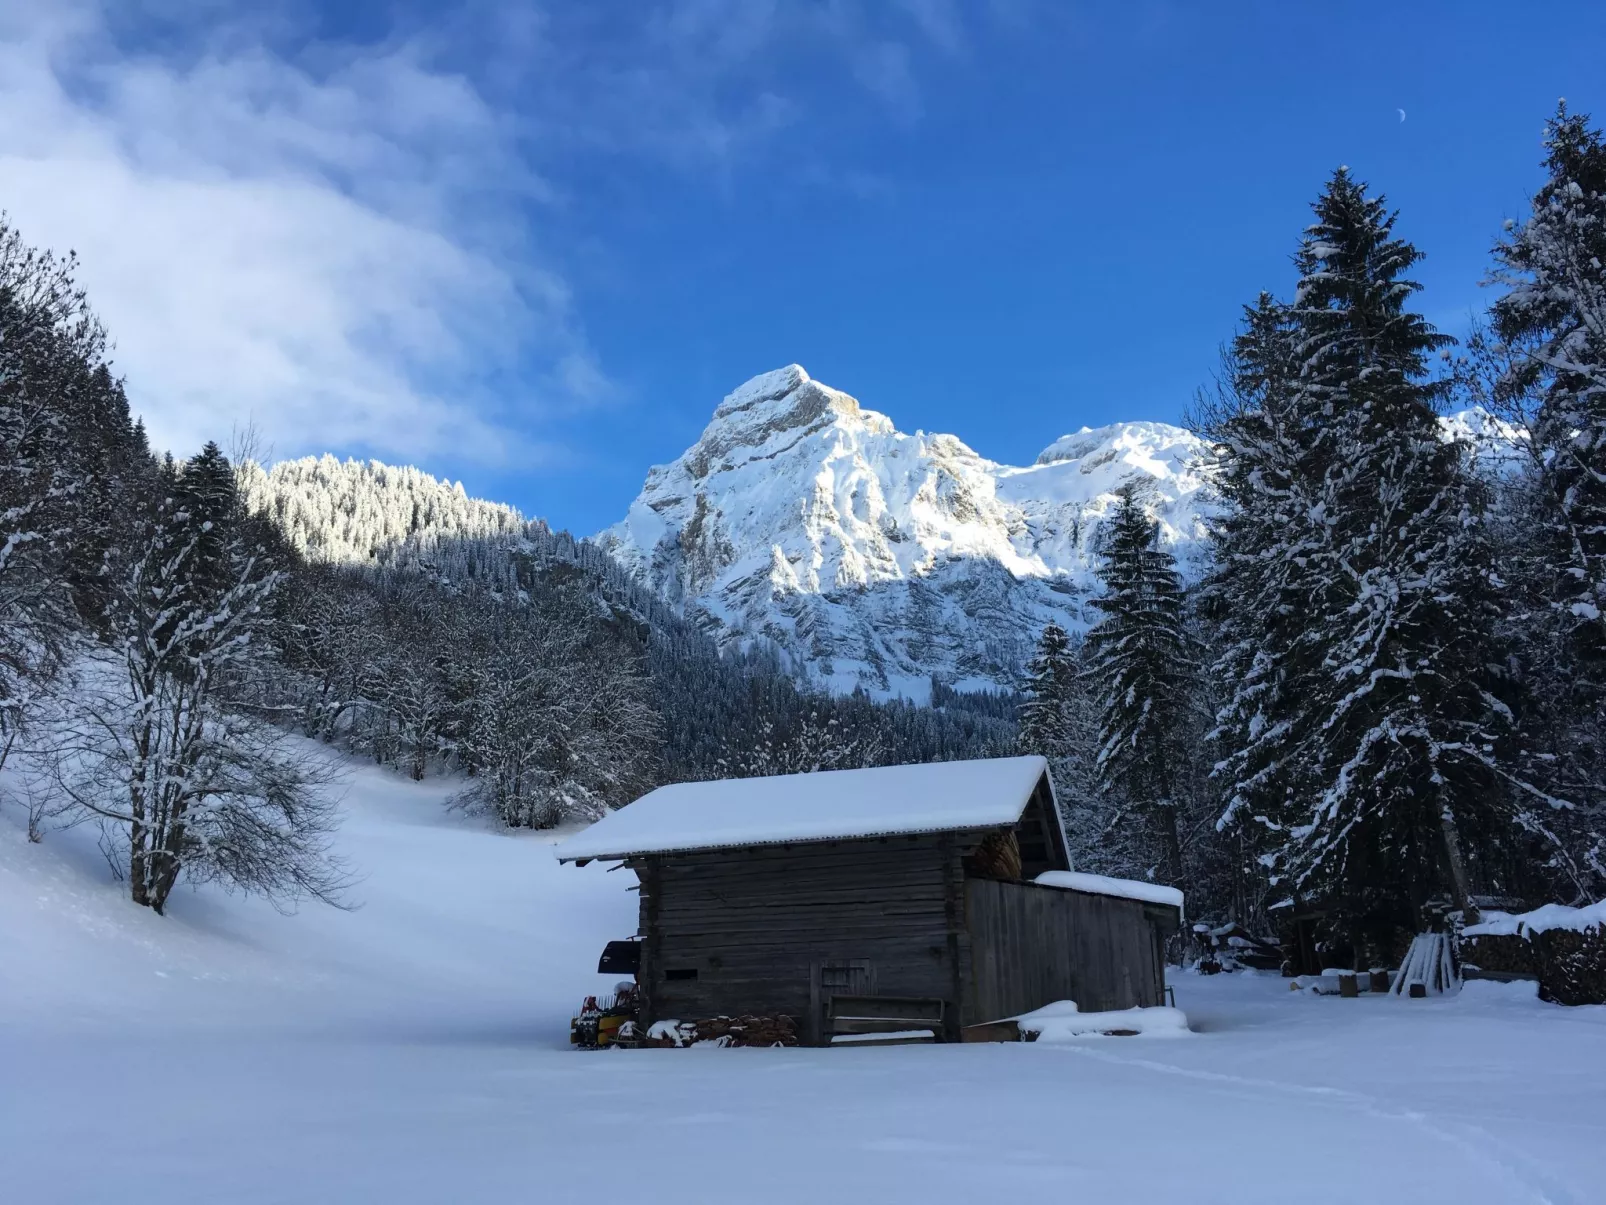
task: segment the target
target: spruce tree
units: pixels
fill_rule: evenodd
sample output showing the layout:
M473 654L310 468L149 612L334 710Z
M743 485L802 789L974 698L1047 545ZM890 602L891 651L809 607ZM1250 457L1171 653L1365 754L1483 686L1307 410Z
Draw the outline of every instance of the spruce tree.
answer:
M1495 280L1509 290L1491 306L1491 359L1502 368L1493 388L1495 406L1528 431L1531 456L1520 503L1521 531L1516 534L1514 576L1527 593L1518 628L1530 702L1523 715L1536 776L1575 806L1565 809L1538 809L1530 826L1558 839L1551 859L1575 890L1588 897L1606 880L1606 486L1606 142L1585 116L1568 112L1563 102L1545 128L1546 180L1534 196L1528 220L1510 224L1495 248Z
M1068 736L1068 712L1075 689L1076 667L1069 636L1060 625L1051 621L1043 628L1034 657L1028 665L1019 712L1020 742L1024 752L1039 754L1053 762L1063 754Z
M171 484L175 522L194 543L192 561L198 594L209 595L224 587L231 577L232 566L228 564L231 542L242 533L245 519L236 490L234 470L215 442L208 442L200 453L190 459Z
M1606 143L1584 115L1567 113L1564 103L1548 124L1545 142L1549 177L1533 199L1532 216L1497 245L1498 278L1511 287L1492 307L1493 330L1502 341L1522 349L1505 383L1506 389L1538 395L1530 436L1541 451L1561 541L1560 600L1577 622L1581 647L1598 657L1606 635Z
M38 688L56 673L70 639L87 623L98 621L101 600L95 589L104 555L125 527L131 501L128 483L143 483L143 436L130 423L126 398L105 364L106 336L75 281L76 259L35 250L0 216L0 761Z
M1301 762L1288 756L1292 728L1302 703L1292 672L1292 655L1315 589L1316 557L1327 534L1313 519L1321 477L1314 450L1321 417L1298 388L1296 333L1288 307L1263 292L1254 305L1245 307L1242 328L1226 355L1216 397L1205 397L1195 424L1215 446L1215 483L1225 505L1212 523L1213 564L1200 590L1203 611L1216 623L1216 659L1210 671L1223 695L1213 735L1224 753L1217 775L1223 794L1222 829L1239 829L1253 840L1265 833L1251 818L1272 815L1312 789Z
M1420 904L1443 890L1470 912L1469 836L1484 856L1510 835L1501 759L1509 754L1509 717L1493 631L1499 611L1479 492L1456 445L1441 439L1436 407L1447 386L1429 375L1430 357L1449 343L1406 305L1419 286L1407 275L1422 253L1394 234L1395 214L1341 168L1319 198L1295 259L1301 277L1292 305L1259 305L1238 344L1232 404L1215 424L1229 497L1248 513L1221 526L1215 607L1235 612L1227 666L1238 674L1220 727L1234 781L1225 818L1255 824L1279 888L1318 897L1353 928L1415 923Z
M1187 737L1196 690L1197 661L1186 630L1183 587L1172 555L1158 545L1158 526L1145 512L1134 488L1121 489L1116 506L1099 535L1100 575L1105 593L1091 602L1106 617L1088 633L1088 675L1099 715L1099 740L1095 770L1105 789L1118 792L1146 825L1161 879L1179 885L1184 875L1178 813L1189 755Z
M1142 860L1122 839L1127 835L1111 828L1111 819L1120 814L1120 793L1105 790L1095 771L1098 749L1098 718L1084 673L1086 641L1072 636L1052 620L1044 627L1023 683L1018 711L1018 747L1022 752L1043 755L1047 760L1075 869L1127 877L1141 872Z

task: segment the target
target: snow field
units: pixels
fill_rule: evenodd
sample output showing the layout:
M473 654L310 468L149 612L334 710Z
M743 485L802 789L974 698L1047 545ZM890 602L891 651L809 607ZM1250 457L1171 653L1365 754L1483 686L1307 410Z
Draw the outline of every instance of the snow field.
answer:
M1099 1036L1030 1044L791 1050L727 1049L573 1052L565 1045L568 1017L583 995L612 987L593 967L603 942L635 929L630 874L556 864L547 835L505 835L443 813L451 783L410 784L369 767L353 767L340 846L362 878L352 913L312 906L286 917L257 901L180 889L165 919L126 904L85 829L25 842L18 809L0 806L0 1200L77 1203L126 1201L132 1168L165 1203L585 1201L620 1194L653 1204L1006 1201L1022 1193L1069 1201L1350 1202L1375 1196L1426 1202L1599 1202L1606 1169L1606 1011L1539 1004L1530 985L1471 982L1459 997L1421 1001L1311 997L1268 975L1176 976L1176 1000L1196 1031L1172 1042Z

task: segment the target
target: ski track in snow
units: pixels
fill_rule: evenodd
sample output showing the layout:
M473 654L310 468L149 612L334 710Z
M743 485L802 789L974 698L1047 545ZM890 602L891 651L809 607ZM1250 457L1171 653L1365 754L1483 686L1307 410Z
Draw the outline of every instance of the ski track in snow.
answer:
M283 917L259 901L182 889L165 919L133 908L113 882L88 830L50 833L40 846L24 841L19 808L0 806L0 1200L21 1202L123 1203L131 1171L166 1203L579 1201L621 1190L656 1205L966 1202L1034 1193L1052 1200L1346 1204L1370 1196L1429 1202L1590 1205L1606 1181L1606 1008L1567 1010L1537 1002L1530 986L1474 984L1452 1001L1339 1000L1289 992L1275 975L1175 976L1178 1000L1198 1032L1169 1041L1102 1037L1057 1044L821 1050L705 1050L580 1054L565 1047L570 1009L612 981L593 973L601 943L635 928L630 874L556 865L550 834L503 835L442 810L453 783L414 783L353 764L339 846L363 876L351 913L313 906Z
M1531 1160L1512 1150L1485 1127L1450 1122L1352 1090L1322 1085L1310 1085L1186 1068L1145 1058L1127 1058L1084 1046L1069 1048L1077 1055L1125 1067L1132 1067L1209 1083L1229 1084L1268 1092L1318 1098L1321 1102L1341 1105L1386 1121L1405 1121L1420 1127L1425 1133L1456 1148L1459 1152L1490 1165L1498 1174L1523 1191L1535 1205L1571 1205L1579 1199L1553 1181ZM1490 1154L1490 1147L1499 1149L1499 1155Z

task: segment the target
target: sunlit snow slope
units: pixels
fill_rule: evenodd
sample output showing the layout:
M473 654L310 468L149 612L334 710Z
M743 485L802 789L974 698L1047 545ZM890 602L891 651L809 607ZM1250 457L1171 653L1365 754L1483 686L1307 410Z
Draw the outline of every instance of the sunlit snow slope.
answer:
M1123 483L1139 484L1164 540L1191 570L1203 539L1209 486L1197 463L1204 444L1188 431L1161 423L1133 422L1080 431L1055 441L1028 467L1012 467L986 459L952 435L899 432L888 418L817 382L796 365L755 377L724 399L697 443L671 464L653 468L625 519L598 537L630 569L726 643L767 636L802 672L832 689L923 697L933 674L960 686L1013 683L1044 623L1053 618L1076 629L1087 626L1086 598L1094 587L1091 538Z
M593 973L602 942L634 931L638 904L631 872L557 865L548 834L505 834L442 809L452 784L411 782L353 763L336 847L358 877L350 913L313 905L283 917L260 901L181 887L164 918L130 904L84 827L28 843L20 807L0 802L0 1202L127 1205L131 1185L166 1205L356 1202L411 1205L585 1202L620 1194L658 1205L950 1205L990 1200L1341 1205L1372 1197L1462 1205L1598 1202L1606 1174L1601 1068L1606 1065L1606 1009L1543 1005L1530 984L1471 983L1459 997L1419 1001L1298 995L1279 976L1172 974L1177 1001L1196 1032L1175 1036L829 1050L715 1049L574 1053L565 1040L571 1007L609 982ZM11 761L0 786L25 791Z
M114 881L92 825L48 832L39 845L25 840L18 800L30 784L13 757L0 782L0 1011L15 1019L139 1029L233 1024L262 1029L311 1023L336 1028L354 1024L392 1036L451 1014L459 1040L512 1032L547 1043L564 1040L571 1005L614 982L594 974L598 952L607 940L635 932L637 905L620 878L560 872L552 853L554 833L508 833L448 811L445 801L462 783L447 778L415 783L369 764L347 761L334 791L342 797L342 820L335 846L351 877L344 911L313 902L286 916L262 900L179 886L164 917L129 903L127 884Z

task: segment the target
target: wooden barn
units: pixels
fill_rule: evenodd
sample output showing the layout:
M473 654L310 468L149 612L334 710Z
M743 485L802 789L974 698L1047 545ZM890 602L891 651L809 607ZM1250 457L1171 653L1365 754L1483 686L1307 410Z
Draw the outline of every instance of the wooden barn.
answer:
M1163 941L1181 922L1181 894L1167 887L1074 874L1045 762L1041 757L1017 757L662 786L561 844L557 853L564 862L616 861L634 870L640 885L639 951L633 948L645 1022L745 1015L793 1016L807 1041L823 1043L838 1035L898 1027L928 1029L945 1040L958 1040L964 1027L1021 1014L1057 1000L1075 1000L1083 1012L1164 1004Z

